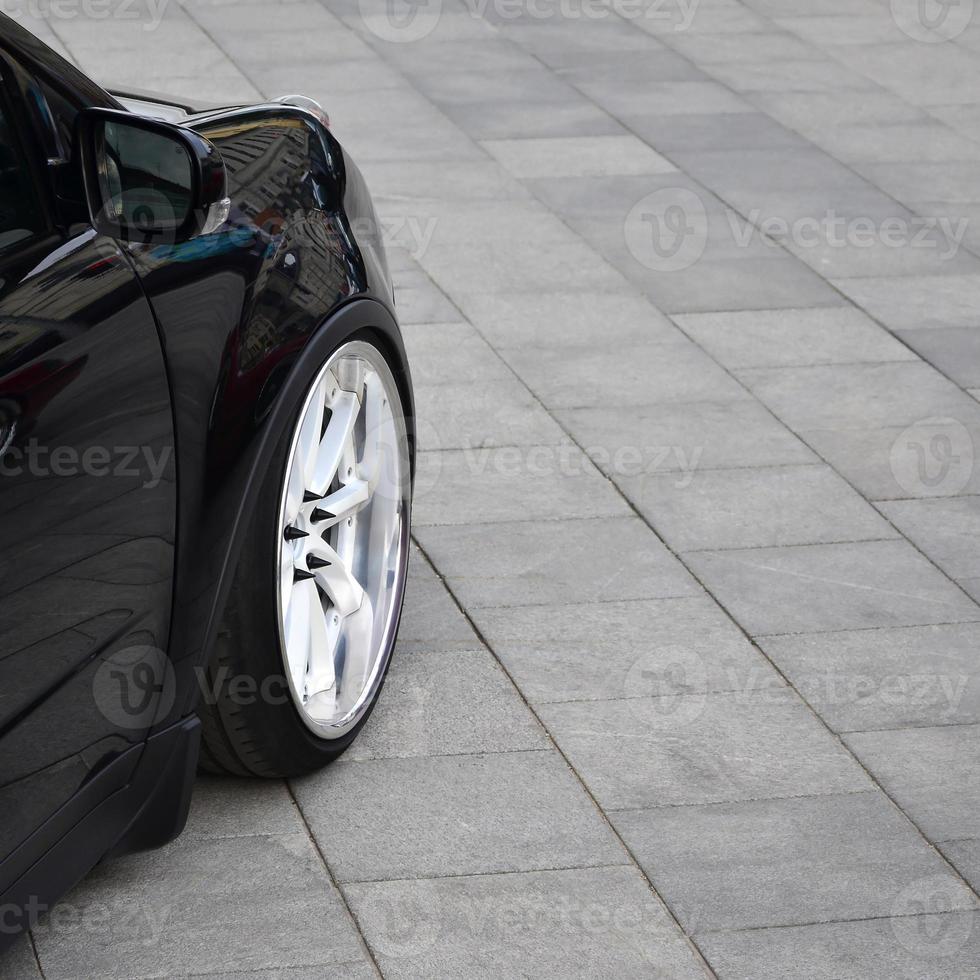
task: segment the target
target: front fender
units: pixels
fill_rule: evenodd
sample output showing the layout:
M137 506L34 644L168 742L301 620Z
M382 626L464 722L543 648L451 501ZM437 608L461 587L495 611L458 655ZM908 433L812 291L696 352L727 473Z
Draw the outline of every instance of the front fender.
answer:
M177 675L178 698L173 712L160 727L165 727L194 709L202 692L203 669L209 658L238 563L242 542L249 526L269 464L281 439L288 435L305 398L311 379L336 348L356 334L370 333L387 354L407 410L406 419L414 478L415 455L414 406L410 373L401 334L393 315L384 305L370 298L355 299L331 315L313 334L290 368L258 437L229 472L218 495L207 504L207 512L195 534L191 561L183 565L186 580L178 582L178 599L174 625L177 644L171 653Z

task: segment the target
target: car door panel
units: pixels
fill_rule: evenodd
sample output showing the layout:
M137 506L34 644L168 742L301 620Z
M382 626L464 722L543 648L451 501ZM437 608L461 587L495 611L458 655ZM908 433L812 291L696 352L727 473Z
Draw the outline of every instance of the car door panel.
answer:
M10 825L33 828L74 794L100 767L146 735L147 727L106 709L100 670L121 651L137 647L167 650L173 583L176 490L172 414L165 364L152 312L128 260L117 244L87 230L38 259L8 263L0 270L0 419L6 445L0 464L0 799L5 813L20 814ZM0 858L17 842L3 837Z

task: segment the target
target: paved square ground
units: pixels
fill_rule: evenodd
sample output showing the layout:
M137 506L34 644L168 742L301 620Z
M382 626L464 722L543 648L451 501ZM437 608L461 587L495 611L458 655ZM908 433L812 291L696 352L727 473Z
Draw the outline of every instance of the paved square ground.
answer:
M329 771L289 785L201 779L186 835L167 849L101 866L0 965L11 979L473 977L980 978L980 339L980 16L971 0L534 0L159 0L10 4L18 17L103 83L169 91L195 98L253 100L298 91L320 99L377 196L423 416L414 559L401 644L382 703L355 749Z

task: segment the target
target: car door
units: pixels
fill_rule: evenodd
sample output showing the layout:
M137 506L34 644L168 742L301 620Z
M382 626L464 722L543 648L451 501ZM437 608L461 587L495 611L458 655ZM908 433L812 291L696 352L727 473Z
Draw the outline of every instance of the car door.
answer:
M7 52L0 61L0 410L0 815L0 893L11 863L3 860L110 761L145 736L148 725L137 666L150 652L167 650L173 584L176 490L172 410L165 364L152 311L124 250L84 222L67 222L50 177L53 167L71 168L72 160L51 159L51 152L69 154L62 135L71 131L72 96L36 79ZM52 112L45 91L59 104Z

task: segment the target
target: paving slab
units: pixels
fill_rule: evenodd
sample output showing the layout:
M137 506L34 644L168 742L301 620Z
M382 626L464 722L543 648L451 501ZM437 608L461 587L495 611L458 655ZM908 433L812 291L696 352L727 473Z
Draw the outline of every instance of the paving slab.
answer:
M915 353L891 336L861 311L854 308L839 308L743 311L723 313L678 315L674 318L682 330L703 347L712 357L730 369L758 367L793 367L860 362L908 361L916 359Z
M425 576L413 571L425 566L424 559L416 554L411 559L405 604L400 624L395 657L421 651L457 651L481 649L482 644L444 585L429 568Z
M234 970L241 971L362 962L365 956L356 929L309 838L305 833L181 841L167 848L100 866L62 901L61 908L39 924L36 935L40 959L46 978L101 977L105 979L196 974Z
M635 136L629 134L620 136L533 138L510 140L484 141L481 145L511 173L518 178L563 177L576 177L670 173L676 171L676 167Z
M14 980L42 980L42 976L35 957L30 938L23 933L3 955L2 964L5 971L5 976L10 976Z
M297 799L336 877L340 882L382 880L627 864L629 858L560 755L552 750L483 755L362 761L344 764L294 783Z
M509 522L518 517L536 521L546 521L603 516L624 516L630 512L628 506L587 457L576 446L503 447L419 453L413 520L414 526Z
M454 592L469 610L497 606L537 605L551 603L574 604L607 600L659 598L702 594L698 584L640 519L631 517L586 520L506 523L502 524L416 528L417 537Z
M619 348L604 347L597 349L536 348L532 350L503 350L503 356L550 410L580 407L629 406L700 401L735 401L748 397L744 389L721 368L693 344L664 343L636 345Z
M614 479L673 473L676 486L688 486L700 470L816 463L818 459L811 450L763 406L753 399L733 402L692 402L633 407L627 410L619 407L604 407L558 410L553 414L602 471Z
M743 627L752 635L837 631L851 629L978 621L980 608L906 541L883 541L693 553L685 556L686 563Z
M899 537L894 528L830 468L820 464L712 470L698 467L687 481L679 481L674 474L653 472L621 477L618 482L631 501L672 549L683 552L715 549L765 547L839 541L858 541Z
M883 793L876 791L686 807L668 807L614 814L613 821L667 903L674 910L685 929L698 936L713 931L795 925L839 919L866 919L893 915L906 890L935 878L948 889L950 910L968 910L978 907L976 897Z
M678 679L695 676L700 666L692 655L679 655L660 683L663 696L624 700L540 705L537 712L605 811L866 790L871 782L851 756L794 694L771 684L763 673L760 686L732 693L677 693Z
M977 407L965 393L931 366L919 361L899 363L864 364L762 369L743 369L736 372L745 385L794 431L827 428L860 428L907 425L933 418L951 417L965 424L978 418Z
M965 496L941 498L882 502L877 506L901 532L952 578L966 587L980 578L980 497Z
M486 640L531 703L604 700L671 694L779 688L784 682L721 609L708 597L699 597L623 602L579 602L572 605L474 609L475 620Z
M853 302L891 330L980 326L980 275L956 276L891 277L841 280L834 282Z
M417 652L396 657L385 681L384 695L361 734L339 764L357 760L516 751L550 747L546 735L492 655L486 650L460 652Z
M847 922L832 922L795 927L716 933L699 937L699 944L719 977L734 980L780 980L792 976L805 976L814 980L859 980L879 976L902 980L976 980L980 958L980 913L967 911Z
M476 380L463 384L415 385L415 397L418 422L417 435L419 450L424 452L451 449L476 450L501 447L558 445L568 441L563 430L519 380L508 371L507 376L493 381Z
M845 736L845 742L930 840L939 841L969 838L977 834L977 814L980 810L980 725L954 725L945 727L917 728L877 732L853 733Z
M596 345L596 325L601 324L603 341L608 344L636 345L653 342L683 342L683 337L669 319L639 293L626 290L615 292L551 292L546 290L529 293L478 292L454 294L459 307L490 342L498 348L548 348L558 346L594 349Z
M980 385L980 328L974 327L946 329L931 327L927 328L896 331L897 335L923 358L956 383L964 387L974 387Z
M705 974L694 952L637 870L625 867L551 871L347 885L345 891L386 978L497 978L501 976L622 977L662 975L674 978L702 978Z
M980 886L980 837L962 840L945 842L939 845L939 849L949 861L976 892Z
M182 836L188 839L210 839L230 837L269 836L306 833L302 817L292 798L284 781L245 779L200 774L196 780L187 825Z
M800 437L863 495L873 501L898 499L943 497L980 493L980 468L975 463L980 446L980 419L974 418L972 411L950 415L925 416L908 425L854 427L850 422L833 428L799 430Z
M507 379L512 376L510 371L471 324L464 322L418 324L405 327L404 338L413 382L418 385L465 384L480 381Z
M970 623L887 629L871 629L819 634L763 637L757 641L764 652L832 729L839 732L955 724L980 723L980 660L976 652L980 645L980 625Z

